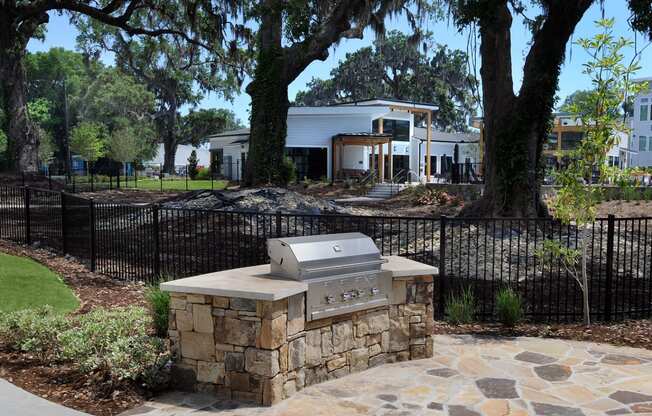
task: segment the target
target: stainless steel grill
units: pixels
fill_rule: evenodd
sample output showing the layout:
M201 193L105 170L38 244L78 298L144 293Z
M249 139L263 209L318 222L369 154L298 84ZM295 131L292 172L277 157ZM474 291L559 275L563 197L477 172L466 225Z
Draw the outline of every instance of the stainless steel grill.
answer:
M268 239L268 253L271 260L271 274L305 282L309 285L306 300L306 319L310 321L389 304L392 287L392 273L380 269L385 262L372 239L360 233L344 233L325 235Z

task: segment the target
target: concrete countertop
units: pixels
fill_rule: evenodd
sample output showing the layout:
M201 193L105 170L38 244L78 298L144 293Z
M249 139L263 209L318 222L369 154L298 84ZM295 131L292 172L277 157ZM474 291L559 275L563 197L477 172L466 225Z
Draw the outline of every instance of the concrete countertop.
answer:
M438 276L438 268L419 262L402 257L396 256L385 256L389 263L385 263L382 267L383 270L387 270L392 272L394 278L429 275Z
M307 291L307 284L303 282L281 278L270 275L269 270L269 264L260 265L205 274L163 283L160 286L162 291L229 297L234 297L258 300L271 301L280 300ZM388 263L383 265L383 270L392 271L394 279L409 276L438 275L438 269L434 267L398 256L388 256Z

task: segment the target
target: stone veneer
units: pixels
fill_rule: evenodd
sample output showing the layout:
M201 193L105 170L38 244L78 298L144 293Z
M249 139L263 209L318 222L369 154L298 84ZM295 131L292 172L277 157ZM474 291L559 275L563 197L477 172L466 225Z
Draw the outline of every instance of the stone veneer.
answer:
M266 301L171 292L169 335L176 362L173 373L174 387L214 393L223 398L254 402L258 404L270 405L290 396L304 387L385 363L433 357L432 331L433 321L433 276L427 276L394 278L391 305L309 322L305 321L305 292L282 300Z

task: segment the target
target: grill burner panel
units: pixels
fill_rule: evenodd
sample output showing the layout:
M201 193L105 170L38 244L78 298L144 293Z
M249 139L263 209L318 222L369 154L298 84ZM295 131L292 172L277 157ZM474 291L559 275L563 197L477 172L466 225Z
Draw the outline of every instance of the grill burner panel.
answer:
M370 238L360 233L346 233L316 236L268 239L268 253L271 260L271 274L306 282L309 286L306 298L306 320L310 321L390 304L389 299L392 288L392 273L381 269L381 265L387 261L382 259L378 249Z

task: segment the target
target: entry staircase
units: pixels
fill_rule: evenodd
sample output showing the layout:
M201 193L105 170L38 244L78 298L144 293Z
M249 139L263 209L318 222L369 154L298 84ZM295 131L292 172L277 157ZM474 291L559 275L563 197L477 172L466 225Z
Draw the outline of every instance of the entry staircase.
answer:
M382 199L386 199L390 198L405 189L408 185L404 184L394 183L377 183L371 190L367 195L367 197L374 198Z

